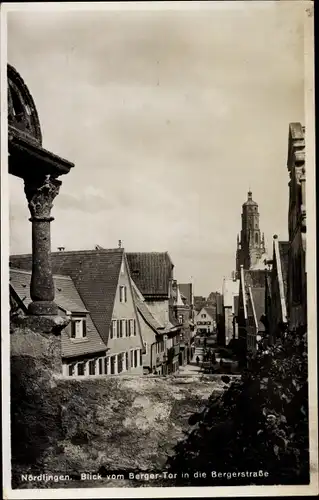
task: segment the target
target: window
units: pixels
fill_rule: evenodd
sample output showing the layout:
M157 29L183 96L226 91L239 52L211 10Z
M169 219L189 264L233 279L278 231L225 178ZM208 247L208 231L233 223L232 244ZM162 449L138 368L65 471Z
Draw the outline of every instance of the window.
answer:
M202 319L203 318L206 318L206 314L201 314Z
M129 354L127 351L125 354L125 365L127 371L129 368Z
M179 315L178 320L181 325L183 322L183 316L181 315Z
M255 236L255 243L259 244L258 243L258 233L256 233Z
M119 287L120 295L120 302L127 302L127 287L125 286L121 286Z
M110 329L110 339L116 338L117 334L117 322L116 320L112 320L111 322Z
M148 345L146 341L144 344L145 352L146 355L148 352ZM158 345L157 343L156 346Z
M108 375L110 374L110 357L105 357L104 360L104 373Z
M95 360L91 360L90 362L89 360L89 375L95 375L96 372L95 367Z
M134 366L134 352L132 349L130 352L130 365L132 369Z
M140 360L139 365L142 366L143 364L142 354L142 350L140 349L139 348L140 356Z
M121 325L122 335L124 337L126 337L126 320L121 320L122 326Z
M69 365L68 366L68 375L70 376L74 376L75 372L75 364L71 364Z
M137 335L136 330L136 321L137 320L133 319L133 335L136 336Z
M82 363L78 363L77 367L78 369L78 376L83 376L85 372L85 365L83 361Z
M120 332L121 324L120 320L117 320L117 338L120 338Z
M75 339L82 338L86 338L86 320L81 318L82 319L76 318L72 318L71 323L71 338Z

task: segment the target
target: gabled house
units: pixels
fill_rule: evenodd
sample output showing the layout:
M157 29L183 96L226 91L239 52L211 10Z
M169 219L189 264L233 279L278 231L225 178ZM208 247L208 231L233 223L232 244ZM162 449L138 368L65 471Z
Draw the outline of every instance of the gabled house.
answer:
M180 354L181 326L176 319L174 311L173 272L174 266L168 252L144 252L134 253L128 252L127 256L131 277L142 294L149 309L152 314L156 319L166 330L167 359L166 373L172 373L178 370L180 363Z
M195 317L201 310L201 309L207 305L207 301L205 297L201 296L194 296L194 303Z
M289 242L283 241L279 241L277 236L275 234L273 241L273 257L271 263L273 268L267 273L266 282L266 309L265 311L267 331L269 335L269 341L271 344L285 331L288 322L287 309L287 292L288 270Z
M180 366L190 362L192 355L191 343L194 341L194 324L192 320L192 309L191 305L192 295L192 284L185 284L181 286L175 280L173 283L173 290L172 294L174 299L174 311L175 319L181 327L180 351ZM181 288L185 291L186 295L181 292Z
M81 299L104 346L106 346L107 352L105 356L100 356L96 363L89 366L89 375L115 375L125 372L132 374L143 374L142 358L144 349L137 310L133 296L133 287L125 254L124 248L109 250L105 249L76 251L64 251L51 253L52 273L70 277ZM31 255L18 255L9 258L13 266L23 269L30 269L31 261ZM79 326L77 326L76 335L79 335ZM75 373L82 375L83 370L81 367L81 373Z
M247 354L255 352L257 348L257 343L265 332L265 306L266 298L265 290L266 270L244 270L241 265L240 274L239 294L238 303L238 353L242 364L246 363Z
M55 301L58 306L60 315L70 317L70 322L61 334L61 370L64 375L69 376L77 376L93 374L99 370L98 360L105 358L107 350L106 346L99 334L88 311L84 305L82 300L70 276L54 275L53 279L55 290ZM13 268L10 268L10 299L19 309L20 314L27 314L28 310L28 306L31 302L30 291L31 272Z
M196 332L208 335L214 332L215 328L215 323L216 309L212 307L204 306L199 312L195 318L196 328Z
M223 313L225 325L224 331L225 335L223 345L227 346L233 338L235 338L234 324L235 310L235 298L239 293L239 280L235 278L229 279L224 279L222 292L223 296Z
M300 329L306 332L307 326L307 282L306 259L306 175L305 152L305 128L299 123L290 123L289 127L288 150L288 154L287 165L290 177L289 186L289 210L288 215L289 251L288 276L287 301L287 310L289 326L290 331Z
M136 304L144 347L143 362L143 369L145 374L149 374L166 375L167 347L167 332L163 325L158 322L148 307L145 299L132 280L134 300Z

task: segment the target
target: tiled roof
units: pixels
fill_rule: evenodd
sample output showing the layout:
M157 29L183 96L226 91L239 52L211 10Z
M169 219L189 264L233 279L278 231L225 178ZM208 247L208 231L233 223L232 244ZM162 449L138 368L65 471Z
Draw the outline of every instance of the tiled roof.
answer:
M223 313L223 296L221 294L216 296L216 306L217 314L219 314L219 315Z
M279 241L279 251L281 263L282 275L283 278L285 297L287 301L287 291L288 271L288 255L290 244L289 242Z
M244 270L244 275L245 285L247 286L251 286L252 288L257 287L264 287L265 285L266 270Z
M187 304L190 305L192 304L192 283L187 283L185 284L178 284L178 287L181 293L186 299Z
M109 250L105 249L93 250L73 251L53 252L51 255L52 271L57 274L64 274L71 277L81 297L83 302L90 313L92 319L103 341L107 346L109 331L109 327L112 315L115 297L123 254L123 248ZM10 260L14 266L26 269L31 269L32 263L30 255L25 256L11 256Z
M214 316L216 312L216 308L214 307L206 307L204 308L212 318L213 316L214 318Z
M137 288L137 287L133 280L132 281L134 298L138 310L150 327L157 332L157 330L163 328L164 326L165 325L161 325L153 315L149 309L142 295Z
M263 323L260 321L261 317L265 314L265 287L251 287L251 292L255 311L258 324L258 330L261 331L265 331L265 327Z
M168 253L166 252L150 252L146 253L128 253L126 254L131 276L144 297L151 296L158 296L169 297L169 284L172 277L173 264Z
M71 340L66 330L63 330L61 334L61 353L64 358L81 356L87 354L101 352L106 350L106 346L99 335L89 314L86 317L86 328L87 336L85 341L81 342L75 342ZM69 276L63 276L53 275L53 279L55 287L55 303L64 311L69 311L74 314L79 313L86 313L87 311L76 289L72 280ZM23 303L27 307L31 301L30 292L30 288L31 272L18 269L10 268L10 285Z
M234 298L234 312L235 316L238 316L239 302L239 295L235 295Z

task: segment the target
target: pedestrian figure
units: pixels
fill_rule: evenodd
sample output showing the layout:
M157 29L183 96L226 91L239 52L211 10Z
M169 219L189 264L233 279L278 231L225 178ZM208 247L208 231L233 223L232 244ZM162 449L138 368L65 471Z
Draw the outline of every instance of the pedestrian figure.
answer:
M196 364L199 365L199 356L197 356L196 359Z

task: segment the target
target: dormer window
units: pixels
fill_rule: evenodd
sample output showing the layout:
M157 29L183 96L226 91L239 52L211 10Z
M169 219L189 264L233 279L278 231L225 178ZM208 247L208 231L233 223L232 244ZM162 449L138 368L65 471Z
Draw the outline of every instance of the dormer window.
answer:
M84 318L72 318L71 321L71 338L74 339L79 339L86 338L87 334L86 333L86 319Z

